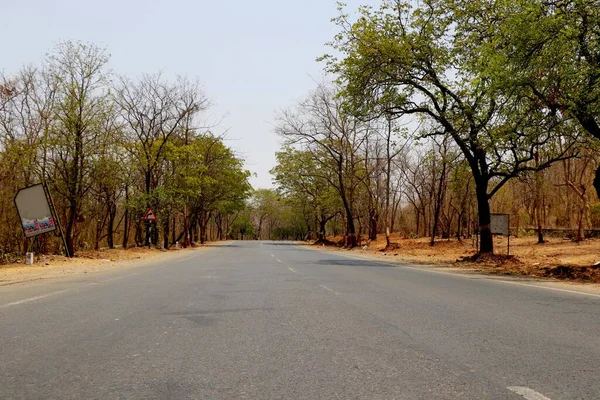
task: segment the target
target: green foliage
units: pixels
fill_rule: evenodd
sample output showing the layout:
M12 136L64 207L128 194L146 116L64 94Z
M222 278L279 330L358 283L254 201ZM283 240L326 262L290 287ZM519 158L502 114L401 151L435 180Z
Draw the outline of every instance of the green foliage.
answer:
M11 181L0 194L0 208L6 224L13 232L0 242L2 253L11 249L25 250L11 198L18 188L45 180L49 183L70 250L87 247L99 248L103 241L113 248L118 235L126 246L130 237L134 237L137 244L144 244L142 216L147 207L152 207L158 216L158 225L167 246L170 238L179 240L187 230L200 225L204 231L209 220L218 225L220 236L238 211L243 209L252 189L248 182L250 174L243 166L243 161L219 138L199 127L198 115L209 105L197 82L181 77L171 82L159 74L143 75L137 80L115 76L105 68L109 57L105 50L92 44L76 42L64 42L58 44L39 67L27 67L12 76L0 75L0 178Z
M339 76L338 82L343 89L340 95L348 112L361 118L373 118L379 115L417 117L428 127L420 132L421 137L439 136L452 138L468 164L475 183L482 236L481 252L492 252L493 243L489 228L490 220L489 201L507 181L526 171L548 168L553 162L571 157L570 151L579 133L577 128L532 103L520 92L500 90L485 63L500 66L503 61L491 56L495 43L491 43L486 53L479 52L463 29L472 15L467 11L464 17L456 12L455 0L435 0L416 3L385 0L378 10L367 7L360 8L358 18L352 22L347 14L342 14L335 20L341 31L330 44L342 56L338 57L324 56L328 71ZM481 6L495 8L495 2L465 2L465 8L475 13ZM535 162L539 148L544 148L547 157L541 164ZM486 42L488 38L484 35L477 40ZM479 26L470 26L477 34ZM505 4L510 8L512 3L506 0Z
M233 223L228 234L232 239L236 239L240 240L247 239L255 235L254 227L250 220L250 216L246 213L242 214L238 215L236 219Z

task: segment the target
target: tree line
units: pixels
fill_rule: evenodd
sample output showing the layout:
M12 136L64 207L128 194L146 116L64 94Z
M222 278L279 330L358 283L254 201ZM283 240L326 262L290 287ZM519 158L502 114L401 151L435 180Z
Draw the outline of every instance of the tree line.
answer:
M513 231L536 228L543 243L543 228L575 228L580 241L584 235L584 228L598 227L598 204L594 189L600 194L600 174L598 154L600 96L600 10L592 0L427 0L419 2L384 0L379 7L359 7L357 15L347 13L343 5L334 21L340 31L329 44L335 52L320 58L333 81L322 83L294 107L279 112L276 130L285 142L277 156L278 165L273 170L279 201L291 205L303 230L323 241L327 233L342 234L347 247L356 246L362 238L375 239L378 234L385 234L389 245L391 232L430 237L432 246L438 236L464 238L477 233L480 253L493 253L493 240L490 225L492 212L511 213ZM253 224L263 237L262 224Z
M39 65L24 66L17 73L0 75L0 219L0 247L4 257L32 249L41 252L56 252L61 242L48 235L24 240L12 199L19 188L45 181L53 196L59 220L66 236L67 247L72 255L80 248L92 248L156 244L160 243L166 248L178 242L185 246L212 238L226 238L236 215L244 207L251 190L248 180L250 174L243 166L243 160L203 122L210 103L197 81L184 77L171 80L159 73L142 75L135 79L113 73L107 67L109 57L106 50L90 43L64 42L58 44ZM143 213L151 207L158 217L157 225L142 222Z

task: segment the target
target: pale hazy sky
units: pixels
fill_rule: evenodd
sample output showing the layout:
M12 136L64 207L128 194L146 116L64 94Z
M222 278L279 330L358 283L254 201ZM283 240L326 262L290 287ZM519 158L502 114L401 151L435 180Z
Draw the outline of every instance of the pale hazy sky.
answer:
M325 45L338 30L329 20L337 15L336 0L257 0L253 1L131 0L86 1L82 0L0 0L1 17L0 36L2 43L0 69L10 74L26 63L39 63L59 40L78 40L91 42L107 48L111 56L110 67L114 72L135 77L142 73L152 73L162 70L167 76L184 75L198 78L214 104L210 111L213 121L225 116L219 130L228 130L229 144L246 159L247 168L258 175L250 181L254 187L271 187L271 177L268 172L275 164L274 152L278 150L280 141L273 131L274 112L289 106L307 94L323 76L322 66L314 60L329 50ZM361 4L379 4L378 0L346 0L350 10L354 10Z

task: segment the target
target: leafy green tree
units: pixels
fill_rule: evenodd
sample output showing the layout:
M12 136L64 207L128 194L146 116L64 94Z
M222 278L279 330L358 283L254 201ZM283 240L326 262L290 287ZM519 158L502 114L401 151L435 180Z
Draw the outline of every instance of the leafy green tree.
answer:
M271 239L271 232L273 227L277 224L280 212L281 204L280 206L281 197L273 189L258 189L253 192L248 205L249 210L251 210L251 215L253 216L255 229L256 239L263 239L261 238ZM267 226L267 230L266 234L262 234L266 225Z
M564 131L572 128L539 109L531 107L519 97L502 96L486 77L477 71L465 68L471 54L466 51L455 28L456 19L447 2L430 0L414 5L407 1L385 1L379 10L362 6L358 19L353 22L343 13L336 21L342 32L335 37L332 46L342 57L325 56L329 71L339 76L339 83L345 87L341 95L348 110L361 118L371 118L378 115L415 116L432 126L421 136L439 136L452 138L468 163L474 178L479 217L480 253L493 253L493 243L490 227L491 213L489 201L507 181L525 171L547 168L552 162L565 158L570 146L563 146ZM544 163L536 166L533 162L537 148L554 148L553 156Z
M51 110L52 121L47 130L46 135L48 171L51 178L51 186L66 202L65 218L66 222L65 233L67 246L71 257L75 252L75 240L78 235L76 224L81 218L84 199L90 190L97 175L95 160L109 139L104 122L110 110L107 86L109 77L104 69L109 59L104 50L94 45L74 42L63 42L58 45L53 53L48 56L43 74L45 82L53 93L53 104Z
M209 101L201 92L197 83L192 83L183 78L174 83L168 82L160 74L144 75L137 83L125 78L121 78L114 97L125 127L125 132L129 139L126 143L126 148L143 178L143 192L148 200L152 198L151 193L160 185L164 170L163 165L168 146L177 136L186 137L190 131L194 129L193 122L196 115L207 107ZM146 233L146 245L150 243L149 229ZM157 205L148 203L146 207Z
M254 227L250 220L250 216L246 211L238 216L232 224L230 228L229 236L235 239L244 240L245 238L254 236Z
M284 197L290 201L301 211L308 227L313 219L317 222L315 229L318 233L318 242L326 241L326 223L339 214L342 207L339 195L329 183L332 178L331 171L323 168L314 158L311 152L298 150L288 146L276 153L277 165L270 171L273 176L279 191ZM297 197L300 201L293 201Z
M243 160L236 156L232 150L224 144L222 138L211 135L205 135L197 138L199 147L198 154L204 170L201 174L197 175L199 187L199 195L194 198L193 203L194 214L200 228L200 234L199 238L201 243L206 242L206 231L207 225L212 216L216 214L238 210L242 208L245 200L249 197L252 188L249 183L250 172L243 168Z
M600 29L600 8L597 0L510 0L476 1L454 0L447 3L455 10L457 35L464 50L469 52L469 68L480 71L503 96L518 92L523 100L531 102L541 110L562 119L574 119L589 134L600 141ZM600 167L593 183L600 197Z

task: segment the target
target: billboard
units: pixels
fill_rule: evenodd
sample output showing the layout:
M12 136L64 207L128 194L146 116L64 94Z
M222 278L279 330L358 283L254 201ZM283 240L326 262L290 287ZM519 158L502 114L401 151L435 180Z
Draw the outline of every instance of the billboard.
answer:
M53 217L46 191L42 183L25 188L20 189L15 196L14 200L24 233L27 238L54 231L58 228Z

